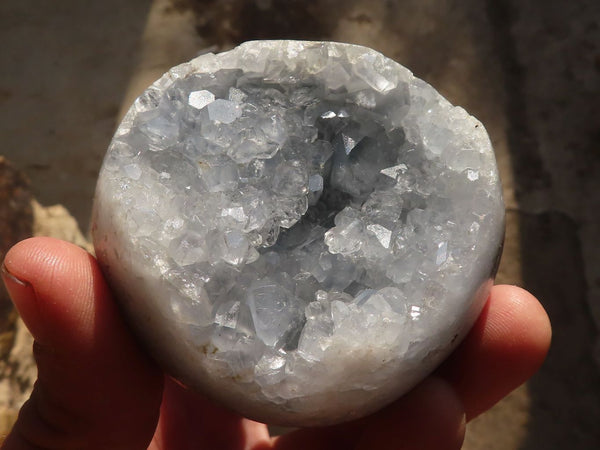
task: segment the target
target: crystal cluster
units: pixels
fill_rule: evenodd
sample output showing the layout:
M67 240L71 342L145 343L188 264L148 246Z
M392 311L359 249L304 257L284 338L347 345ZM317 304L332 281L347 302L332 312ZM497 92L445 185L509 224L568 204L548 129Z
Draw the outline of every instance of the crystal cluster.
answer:
M461 108L455 107L400 65L367 48L334 42L256 41L219 55L207 54L171 70L136 101L118 129L105 159L97 188L93 233L98 257L132 324L171 375L253 418L282 424L313 425L347 420L376 410L411 388L450 352L478 314L487 294L503 234L503 207L493 153L484 127Z

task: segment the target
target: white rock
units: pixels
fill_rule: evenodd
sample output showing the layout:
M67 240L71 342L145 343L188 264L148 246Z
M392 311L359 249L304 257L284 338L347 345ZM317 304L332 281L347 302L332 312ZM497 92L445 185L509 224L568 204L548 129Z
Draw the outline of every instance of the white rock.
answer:
M503 203L493 153L484 126L401 66L368 48L338 43L279 41L254 41L219 55L207 54L171 70L138 99L115 134L99 178L95 204L93 234L97 257L138 336L170 375L256 420L295 426L323 425L353 419L381 408L414 386L446 357L470 328L488 295L503 235Z

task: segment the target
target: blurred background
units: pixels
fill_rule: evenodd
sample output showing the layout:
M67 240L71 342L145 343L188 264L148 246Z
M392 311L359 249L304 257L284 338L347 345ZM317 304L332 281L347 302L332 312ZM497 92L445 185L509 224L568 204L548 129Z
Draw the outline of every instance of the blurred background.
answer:
M245 40L285 38L344 41L369 46L400 62L435 87L454 104L461 105L485 124L495 148L503 182L507 214L506 245L497 282L522 285L540 298L551 318L554 331L553 344L546 363L534 378L469 425L464 449L600 449L600 85L600 2L593 0L354 0L109 0L98 2L67 0L48 2L21 0L0 2L0 256L15 242L32 234L56 236L89 248L86 238L96 177L105 151L119 119L137 95L166 70L201 53L226 50ZM31 355L31 340L3 293L0 299L0 435L10 427L36 376Z

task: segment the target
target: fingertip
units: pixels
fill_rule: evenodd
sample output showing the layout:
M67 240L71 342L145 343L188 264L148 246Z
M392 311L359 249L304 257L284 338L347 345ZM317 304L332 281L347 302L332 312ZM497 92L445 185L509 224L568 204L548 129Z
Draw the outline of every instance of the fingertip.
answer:
M35 339L34 351L38 370L38 379L32 397L20 415L9 439L16 443L26 440L37 448L145 448L152 437L157 421L162 389L162 374L152 361L142 352L126 327L97 263L88 252L72 244L50 238L33 238L20 242L6 254L3 277L14 302ZM73 439L87 444L70 446Z
M528 379L537 371L544 361L550 346L552 330L548 316L540 302L531 293L517 286L505 285L494 286L489 304L488 314L481 324L475 325L483 328L480 345L496 360L494 366L500 364L511 369L515 382L520 381L515 387Z
M75 335L82 347L94 343L93 331L98 309L112 308L111 302L100 301L94 302L89 300L111 298L94 258L89 253L74 244L48 237L35 237L21 241L7 252L4 262L4 267L7 274L4 279L12 299L26 324L38 342L61 346L64 343L69 343Z
M7 291L17 311L34 337L39 341L44 341L43 332L43 321L41 321L35 298L35 293L32 285L28 282L21 279L9 271L9 270L3 261L1 268L2 278Z
M501 285L494 287L481 315L465 339L454 353L437 371L452 384L461 397L469 420L488 409L513 390L526 381L540 368L548 351L551 338L551 327L547 314L538 300L528 292L515 286Z
M550 346L552 335L551 323L548 315L539 300L529 292L517 286L509 285L499 285L494 287L493 293L495 301L493 307L497 310L498 320L491 323L490 337L502 338L505 344L511 344L522 352L526 352L531 359L532 367L541 365L545 358Z

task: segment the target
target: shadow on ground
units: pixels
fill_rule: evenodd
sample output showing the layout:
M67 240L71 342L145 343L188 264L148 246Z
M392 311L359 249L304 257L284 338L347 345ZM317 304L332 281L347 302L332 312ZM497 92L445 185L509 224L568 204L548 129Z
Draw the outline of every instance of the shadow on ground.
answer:
M488 9L495 36L495 48L505 70L505 89L510 95L506 105L509 144L511 151L517 200L523 205L520 219L522 270L523 284L541 299L553 323L553 344L542 370L528 383L531 400L528 433L520 448L529 450L554 449L591 449L600 447L600 374L593 360L593 347L597 334L591 312L598 300L590 289L590 280L586 279L586 265L594 267L596 262L585 258L586 246L593 245L588 234L589 220L600 220L600 214L590 207L599 200L597 192L588 192L581 178L600 175L600 153L597 142L597 132L600 128L600 107L589 99L589 94L600 92L599 42L600 8L591 2L578 2L577 8L567 7L561 1L537 2L488 1ZM539 84L549 89L540 95ZM561 189L562 183L570 186L567 192ZM559 160L569 162L558 168Z

